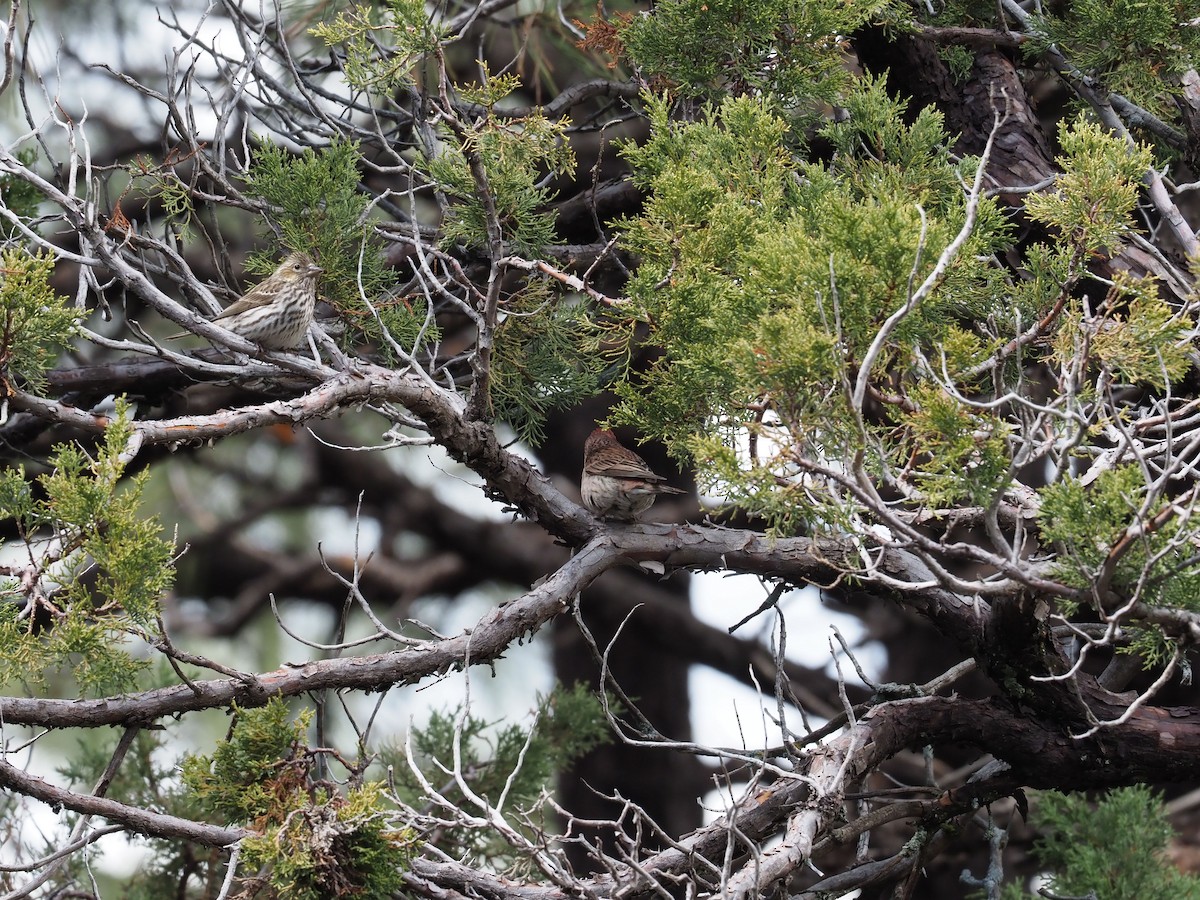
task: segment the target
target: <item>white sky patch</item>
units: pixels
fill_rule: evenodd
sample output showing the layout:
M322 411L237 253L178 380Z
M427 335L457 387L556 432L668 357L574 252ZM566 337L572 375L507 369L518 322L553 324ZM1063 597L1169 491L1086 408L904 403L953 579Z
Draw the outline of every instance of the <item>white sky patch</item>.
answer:
M692 668L690 679L694 738L698 743L732 747L763 740L762 710L777 716L777 707L770 684L762 685L763 695L728 676L699 665ZM872 641L857 647L866 630L858 618L829 608L822 603L816 588L788 592L781 600L778 607L787 624L787 659L810 668L822 668L833 678L837 672L830 652L831 626L836 626L851 648L868 678L879 680L886 664L886 652L882 644ZM727 629L755 610L770 593L754 575L695 574L691 584L692 608L697 617L713 627ZM767 646L775 612L766 611L740 628L735 634L742 637L757 637ZM845 657L835 640L843 674L849 683L860 683L851 661ZM804 731L799 714L789 711L789 726L796 732ZM779 744L780 736L777 727L767 735L767 744ZM809 712L814 728L822 723Z

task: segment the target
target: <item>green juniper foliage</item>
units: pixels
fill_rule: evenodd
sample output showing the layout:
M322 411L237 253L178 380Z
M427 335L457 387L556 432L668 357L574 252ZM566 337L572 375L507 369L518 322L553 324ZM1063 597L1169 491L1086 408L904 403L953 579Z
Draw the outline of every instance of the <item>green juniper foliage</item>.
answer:
M379 784L352 777L349 789L338 793L331 782L316 780L316 756L304 743L311 720L311 709L293 717L283 700L276 698L260 709L234 709L236 719L228 737L209 755L186 756L182 765L184 791L166 801L181 810L188 806L213 823L242 823L261 834L243 841L243 870L248 880L277 898L321 898L333 896L387 897L398 888L418 837L402 824L403 817ZM558 690L540 701L532 734L516 725L494 729L475 717L438 713L410 739L425 776L448 797L463 802L454 785L447 786L444 767L453 757L458 726L462 765L476 793L496 803L507 788L506 809L519 808L538 816L535 806L557 771L608 737L599 701L582 685L570 690ZM507 844L492 832L447 828L439 835L439 846L452 853L470 852L500 865L518 865ZM412 773L402 750L384 751L381 762L392 768L400 800L420 808L426 803L419 781ZM144 887L169 883L173 862L148 873Z
M140 729L133 738L108 788L107 795L129 804L180 817L199 818L196 804L182 795L167 748L167 732L161 729ZM223 848L209 848L168 839L131 836L151 850L146 861L119 895L126 900L157 900L169 896L179 896L180 873L186 871L204 873L208 891L201 896L216 896L226 867L227 855ZM76 791L91 792L111 762L117 745L124 735L118 730L95 730L78 740L77 748L60 771ZM91 860L82 855L72 855L67 862L66 877L87 883L92 877Z
M389 900L402 888L404 871L415 850L416 835L409 830L388 828L379 810L383 785L370 783L349 790L343 798L319 790L294 809L279 825L270 825L263 836L244 840L245 861L249 871L268 871L254 880L266 884L278 900L325 900L330 897L353 897L365 900Z
M1200 29L1186 24L1198 14L1195 4L1186 0L1074 0L1070 4L1038 6L1045 14L1035 20L1037 40L1028 43L1026 53L1036 54L1049 44L1057 45L1076 66L1094 75L1111 91L1124 95L1142 107L1169 121L1179 117L1173 98L1182 96L1180 77L1200 59Z
M320 154L308 149L297 156L277 146L265 145L255 151L246 178L248 193L271 204L269 219L277 226L282 244L288 249L307 251L326 270L320 281L321 296L334 306L347 328L341 342L350 347L363 338L379 341L385 328L402 348L411 351L426 325L424 294L401 296L389 292L396 278L388 269L370 225L367 196L358 190L360 153L357 142L336 140ZM272 256L253 257L248 267L265 275L275 269L279 261ZM436 331L425 330L425 340L436 338ZM381 341L382 352L390 358L388 344ZM376 313L362 300L363 293Z
M1049 874L1048 895L1063 897L1093 896L1105 900L1200 900L1200 877L1178 873L1164 852L1174 832L1163 812L1159 799L1144 785L1113 790L1097 803L1081 795L1047 792L1037 796L1032 817L1040 832L1034 843L1034 856ZM1008 884L1003 893L1004 900L1037 896Z
M751 94L765 95L788 107L802 102L835 101L850 80L841 51L844 37L865 23L884 16L892 5L889 0L855 3L819 3L806 0L765 0L751 4L740 0L664 0L655 4L653 15L630 17L619 32L631 59L648 75L666 84L674 95L702 98Z
M5 206L23 221L28 221L34 217L43 198L37 189L31 184L10 174L0 174L0 195L3 199ZM6 246L23 246L27 239L17 226L6 219L0 222L0 237ZM37 151L29 147L16 152L16 158L22 165L33 168L38 156Z
M585 305L565 300L556 289L544 280L531 279L505 302L503 319L499 327L490 388L493 410L496 416L508 422L522 439L536 446L541 444L546 416L555 409L568 409L599 391L603 370L612 360L602 347L602 338L609 332L591 318Z
M984 411L951 410L954 405L926 376L932 365L958 374L984 356L992 342L966 328L983 313L1006 315L999 273L981 262L1006 243L1009 231L994 203L984 198L969 241L926 301L902 322L874 364L880 378L904 379L907 407L897 409L895 423L867 432L847 408L847 387L884 319L903 304L962 226L965 207L963 184L973 178L976 160L952 161L939 115L926 109L906 125L904 104L887 97L880 82L867 82L846 101L850 119L825 131L839 152L830 166L796 160L786 147L787 124L755 99L728 100L692 124L672 124L666 102L650 100L651 140L623 151L649 195L642 215L621 223L624 243L643 260L628 289L633 312L650 325L653 341L667 351L637 383L618 383L617 421L641 424L679 453L690 453L720 488L782 529L793 530L816 500L779 484L802 473L805 455L853 458L861 449L875 471L899 465L933 432L944 428L945 452L926 472L930 502L990 496L1007 477L1005 425ZM748 470L737 469L716 443L731 444L734 432L757 428L749 411L768 397L780 422L762 432L779 443ZM839 508L827 504L818 517L830 523L843 518Z
M350 85L377 93L385 93L412 81L411 71L416 61L437 48L440 36L435 25L430 21L422 0L385 0L381 7L375 4L364 4L339 12L333 21L313 27L309 32L329 45L344 45L346 54L345 75Z
M673 122L668 101L648 98L651 139L622 149L647 197L642 214L620 223L624 245L642 258L629 287L630 313L649 325L652 341L666 351L635 381L619 381L616 421L639 425L697 464L705 485L786 532L815 526L851 528L862 511L851 495L809 476L832 460L858 460L867 474L885 480L900 472L920 491L910 499L938 509L962 503L986 507L1009 486L1019 462L1010 446L1013 425L990 407L964 404L962 397L997 387L986 361L1029 324L1047 317L1056 326L1047 339L1021 347L999 371L1006 389L1021 390L1022 365L1038 359L1064 365L1087 339L1087 375L1118 383L1162 385L1186 371L1190 317L1168 307L1151 281L1119 277L1102 300L1085 304L1072 294L1092 258L1128 236L1140 177L1150 163L1149 153L1080 119L1060 131L1062 175L1056 189L1029 199L1029 215L1054 230L1056 241L1030 247L1023 277L1015 282L990 261L1012 238L996 203L982 197L972 233L928 295L899 321L873 361L868 385L885 412L880 423L860 422L849 401L863 361L886 317L901 309L964 224L966 192L980 162L952 159L940 116L929 108L908 116L904 103L887 96L881 81L864 80L843 100L848 116L822 130L836 151L829 164L805 162L790 154L787 124L757 99L727 100L692 122ZM746 432L761 439L750 465L727 449ZM1078 384L1079 403L1096 397L1093 379ZM769 422L752 413L769 401Z
M1087 586L1110 555L1113 547L1125 533L1145 495L1144 481L1137 465L1129 464L1101 472L1090 487L1085 487L1079 478L1067 477L1041 489L1042 504L1039 517L1042 537L1058 546L1056 575L1067 583L1083 587ZM1121 565L1128 571L1117 573L1118 579L1136 576L1138 566L1127 559Z
M547 174L566 175L574 170L575 156L564 135L570 120L552 120L535 113L522 118L519 125L497 115L496 106L520 84L516 75L488 76L483 84L473 88L459 88L464 100L482 108L486 113L463 135L448 135L442 153L421 163L429 177L453 202L443 223L443 240L448 243L460 242L469 247L486 248L489 244L486 208L467 159L467 152L475 154L483 168L506 251L534 257L554 238L554 214L544 210L553 196L552 187L540 185Z
M121 201L134 189L140 190L145 196L155 200L178 233L185 233L192 225L195 209L191 193L187 183L174 171L174 165L181 160L169 158L164 162L159 162L149 155L140 155L125 167L131 179L114 205L114 218L117 211L124 215Z
M161 789L172 782L170 766L163 766L163 730L139 729L134 736L121 765L108 785L109 796L120 797L125 802L147 808L163 808L164 803L169 803L169 795ZM116 730L99 730L78 738L75 751L59 771L73 786L75 790L91 791L110 763L117 745L123 739L123 732Z
M475 115L456 129L442 127L440 149L413 161L447 202L442 228L442 242L480 249L489 248L489 214L470 162L473 157L484 174L504 251L535 257L554 239L555 215L546 209L553 197L553 189L542 183L548 175L571 174L576 160L565 135L570 122L532 114L516 122L496 112L522 82L516 74L492 76L482 62L485 76L481 84L448 87ZM505 301L499 326L490 387L492 412L508 421L523 439L538 444L547 412L573 405L599 388L599 372L612 361L611 354L598 353L600 329L590 324L579 306L536 279ZM353 85L373 90L398 89L408 84L420 58L437 50L439 35L425 19L423 6L402 0L390 0L383 22L374 21L372 11L340 13L334 23L313 29L313 33L330 44L346 45L347 76ZM405 329L396 332L395 313L384 321L403 344L416 339L411 326L423 324L424 298L418 294L398 299L410 309ZM378 43L385 35L396 43L390 50Z
M32 569L37 596L25 593L14 578L0 584L0 681L42 686L48 669L69 668L84 694L100 694L129 688L147 663L123 649L129 636L153 639L160 598L173 582L173 543L161 537L162 526L156 518L145 518L139 506L148 471L121 483L125 465L121 456L132 434L127 407L121 402L93 456L77 445L58 445L50 460L51 470L30 481L23 469L0 472L0 517L14 530Z
M50 255L30 254L15 247L0 252L0 381L10 381L21 387L37 391L43 387L43 374L57 358L58 348L67 345L78 328L82 312L67 306L63 298L50 287L49 279L54 267L54 260Z
M308 763L303 754L305 732L311 722L312 710L305 710L293 720L286 704L276 697L263 708L243 710L235 706L234 710L237 720L228 738L220 742L212 756L199 755L186 757L182 771L185 786L205 808L229 821L250 822L263 817L280 818L281 804L285 806L303 779Z
M311 709L292 719L286 704L276 697L261 709L234 709L237 719L227 740L221 741L212 755L186 756L182 770L185 788L213 821L244 823L260 833L243 841L244 865L248 880L281 900L323 900L330 897L388 898L402 886L402 876L415 844L415 834L389 824L381 783L355 781L343 794L330 782L316 782L316 755L305 746L304 735L311 721Z
M1159 493L1151 504L1140 467L1132 463L1103 471L1089 487L1078 478L1067 477L1040 490L1042 502L1039 519L1043 537L1058 550L1055 575L1065 583L1087 589L1100 582L1125 597L1140 589L1145 603L1194 610L1200 608L1200 568L1186 536L1187 523L1172 519L1165 528L1146 528L1138 523L1155 518L1173 502ZM1140 654L1146 668L1160 666L1173 656L1176 646L1154 629L1132 629L1133 643L1124 650Z
M1081 117L1072 123L1060 123L1058 138L1062 151L1057 161L1065 172L1058 178L1055 192L1031 194L1026 203L1026 211L1034 220L1059 229L1065 240L1088 254L1112 249L1132 232L1130 216L1136 202L1140 179L1149 167L1152 158L1148 148L1141 145L1130 151L1123 140Z
M1159 296L1155 282L1150 279L1136 279L1121 273L1114 281L1106 297L1092 310L1085 309L1082 301L1070 300L1064 313L1063 324L1054 343L1055 357L1063 366L1078 357L1082 342L1086 342L1086 360L1109 381L1127 384L1143 384L1162 389L1185 374L1190 365L1186 335L1190 322L1187 316L1175 310Z

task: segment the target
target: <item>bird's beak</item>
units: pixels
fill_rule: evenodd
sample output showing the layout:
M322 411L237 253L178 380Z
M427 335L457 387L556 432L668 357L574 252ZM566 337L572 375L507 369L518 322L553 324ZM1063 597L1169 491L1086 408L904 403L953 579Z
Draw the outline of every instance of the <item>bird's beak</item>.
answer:
M321 267L311 263L308 267L307 272L308 275L313 276L323 274L325 270Z

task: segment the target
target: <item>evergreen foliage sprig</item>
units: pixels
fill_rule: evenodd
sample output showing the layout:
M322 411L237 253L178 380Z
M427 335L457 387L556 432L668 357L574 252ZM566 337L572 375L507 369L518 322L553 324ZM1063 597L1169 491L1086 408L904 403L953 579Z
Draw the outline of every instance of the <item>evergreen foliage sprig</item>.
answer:
M586 306L563 297L546 281L532 279L506 300L492 364L491 397L493 413L511 425L521 439L535 446L541 445L547 415L553 411L570 408L599 391L605 369L614 363L613 353L606 351L603 339L610 331L590 315Z
M63 298L51 288L49 280L54 268L53 257L43 254L31 254L20 248L8 248L0 252L0 382L10 380L18 386L38 391L44 387L43 374L54 362L61 347L66 346L75 334L82 317L81 311L67 306Z
M1061 7L1039 7L1039 15L1033 18L1033 39L1025 49L1030 54L1037 54L1052 43L1069 57L1073 64L1096 78L1110 91L1126 96L1144 108L1169 121L1178 118L1178 108L1173 100L1182 96L1181 76L1200 61L1200 30L1187 24L1198 12L1194 5L1176 0L1075 0Z
M383 785L359 780L341 793L332 782L317 780L317 755L307 748L304 737L311 720L311 709L293 719L285 703L276 697L259 709L234 709L237 719L228 736L211 755L186 756L182 769L183 782L190 795L213 820L246 823L260 834L244 839L243 848L248 882L282 900L321 900L328 897L352 896L375 900L391 897L403 885L403 875L415 846L415 836L408 828L392 826L383 811Z
M346 48L345 75L350 85L377 93L386 93L411 81L413 65L424 55L433 52L441 38L439 31L426 12L425 4L419 0L385 0L381 5L367 4L338 12L332 21L320 24L310 29L312 35L330 45L342 45Z
M0 194L6 207L20 220L29 221L34 217L43 198L39 191L29 182L10 173L0 173ZM5 218L0 224L0 234L6 247L24 247L28 239L16 225ZM24 148L17 151L15 155L19 163L33 169L38 159L38 152L30 148Z
M92 455L77 445L59 445L50 459L52 470L31 480L21 468L0 472L0 517L17 533L25 565L10 568L0 586L0 681L44 686L48 669L69 668L84 693L95 694L128 689L148 662L124 649L130 637L153 637L160 598L173 582L174 543L161 537L162 527L157 518L143 516L140 500L149 471L124 480L124 452L132 434L129 408L118 400L116 414Z
M353 141L335 140L320 154L308 148L296 156L280 146L265 145L256 150L246 175L247 193L270 203L270 218L285 249L309 252L325 270L320 283L321 295L338 311L340 320L348 326L341 340L348 347L363 339L377 341L386 357L389 352L381 333L385 329L401 346L411 350L419 338L436 339L436 330L427 327L424 294L401 296L394 290L395 276L386 267L380 244L371 226L368 196L359 191L359 145ZM251 258L247 268L267 275L279 264L273 255L265 254Z
M770 0L749 4L735 0L668 0L656 4L653 15L629 17L618 30L630 58L649 76L675 95L710 100L724 95L769 97L785 109L816 101L833 102L851 81L843 60L843 38L871 20L887 17L892 4L889 0L859 3L816 3L803 0Z
M986 412L957 410L930 374L960 373L986 356L991 341L967 327L984 312L1005 315L1000 274L986 260L1007 241L1008 228L994 203L984 199L967 245L927 300L903 321L876 364L880 391L900 395L892 421L865 435L848 405L847 386L884 319L905 304L912 285L921 281L961 226L966 200L962 184L974 176L975 160L952 161L940 117L927 109L906 123L904 105L886 96L881 83L867 81L845 101L851 116L827 131L839 152L830 166L793 159L784 139L788 126L761 103L747 99L727 101L690 125L671 124L666 102L649 100L652 135L644 145L624 150L650 195L642 215L622 223L624 241L643 261L628 288L633 310L650 325L652 340L667 351L637 383L618 382L617 421L641 424L682 455L692 454L709 484L787 531L816 518L831 524L853 514L838 497L802 484L809 462L865 455L872 472L902 467L933 430L948 442L944 454L926 453L922 481L929 503L969 497L983 501L1001 488L1008 473L1004 425ZM760 435L762 456L737 466L716 444L733 445L744 431ZM770 419L756 421L753 410L769 402Z
M553 120L535 112L515 122L497 115L496 108L520 83L514 75L487 76L479 86L459 88L464 100L485 110L483 116L462 129L461 134L449 136L440 154L419 163L429 177L453 202L442 225L444 242L460 242L471 248L488 248L488 213L466 157L466 150L474 153L485 171L490 198L501 230L506 251L535 258L554 237L555 214L546 208L554 193L547 176L569 175L574 169L575 155L565 136L570 123L565 119Z
M1200 610L1200 566L1197 562L1193 535L1188 522L1166 515L1179 500L1156 493L1151 498L1140 467L1131 463L1101 472L1090 486L1075 477L1066 477L1040 490L1042 500L1039 521L1044 539L1057 549L1056 575L1067 584L1090 590L1098 583L1114 597L1137 596L1147 604L1179 609ZM1140 654L1146 669L1166 664L1178 647L1154 628L1131 629L1132 644L1123 650ZM1063 612L1070 612L1072 607L1064 604Z
M1109 900L1195 900L1200 897L1200 877L1179 872L1166 855L1168 843L1176 833L1165 817L1160 799L1145 785L1116 789L1095 802L1082 794L1041 793L1034 802L1033 819L1039 828L1032 853L1048 874L1049 881L1041 895L1069 897L1095 896ZM1003 900L1016 900L1036 896L1009 884L1003 892Z

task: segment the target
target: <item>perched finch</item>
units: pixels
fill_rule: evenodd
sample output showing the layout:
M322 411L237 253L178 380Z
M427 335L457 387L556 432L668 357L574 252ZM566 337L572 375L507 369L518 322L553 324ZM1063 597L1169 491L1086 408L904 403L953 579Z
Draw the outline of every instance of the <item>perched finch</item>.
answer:
M301 343L313 318L317 279L324 272L307 253L295 252L287 257L270 277L252 288L213 319L215 323L268 349L292 349Z
M686 492L665 484L663 477L653 472L641 457L619 443L612 431L597 428L589 435L584 448L584 465L581 483L582 498L588 509L598 517L622 521L632 521L652 505L658 494L681 494Z

